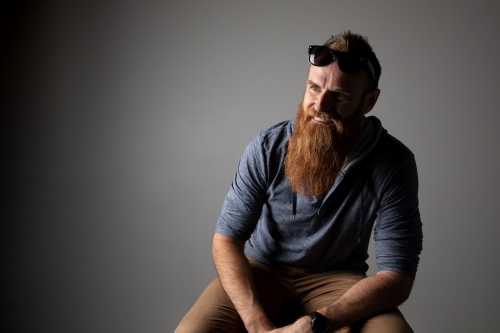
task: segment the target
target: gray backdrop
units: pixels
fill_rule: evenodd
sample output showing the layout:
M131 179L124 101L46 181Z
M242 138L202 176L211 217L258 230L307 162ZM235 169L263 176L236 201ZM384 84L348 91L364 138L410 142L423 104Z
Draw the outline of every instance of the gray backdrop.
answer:
M372 113L381 119L386 128L415 152L420 176L420 201L424 230L424 251L412 296L401 308L416 332L496 332L500 292L498 200L500 193L498 146L499 130L500 47L498 42L500 2L484 1L113 1L7 1L3 6L0 56L2 169L1 250L2 265L1 306L2 330L11 332L171 332L214 274L210 251L211 238L221 205L244 147L258 130L294 116L304 88L308 67L306 46L324 42L330 35L348 29L367 35L382 64L381 96Z

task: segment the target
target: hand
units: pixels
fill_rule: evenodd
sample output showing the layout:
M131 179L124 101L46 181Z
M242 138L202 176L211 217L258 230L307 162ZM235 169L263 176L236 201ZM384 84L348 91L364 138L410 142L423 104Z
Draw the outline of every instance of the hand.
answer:
M272 330L271 333L312 333L311 324L310 326L311 319L307 316L306 316L299 318L297 321L290 325Z

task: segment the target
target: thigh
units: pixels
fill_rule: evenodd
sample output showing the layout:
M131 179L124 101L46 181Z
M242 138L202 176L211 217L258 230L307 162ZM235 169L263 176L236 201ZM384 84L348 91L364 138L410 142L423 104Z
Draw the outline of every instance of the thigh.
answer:
M300 305L304 314L307 314L317 310L334 302L338 299L355 284L366 277L366 276L357 270L348 269L350 270L339 270L313 274L309 274L296 281L296 288L297 294L300 300Z
M232 303L222 287L219 280L215 278L202 293L194 304L184 317L176 328L175 333L194 333L227 332L244 333L246 331L242 322Z
M231 333L246 332L243 323L232 302L224 290L219 279L215 279L205 289L192 307L180 322L175 333L211 333L209 332ZM289 315L293 312L291 306L293 305L285 295L283 287L275 276L273 270L265 265L250 260L253 280L257 295L262 306L269 317L278 327L290 322L295 318Z
M260 263L252 259L249 259L253 275L254 285L260 302L268 316L276 327L282 327L295 321L301 314L299 304L295 298L295 294L293 289L293 285L286 274L278 267Z

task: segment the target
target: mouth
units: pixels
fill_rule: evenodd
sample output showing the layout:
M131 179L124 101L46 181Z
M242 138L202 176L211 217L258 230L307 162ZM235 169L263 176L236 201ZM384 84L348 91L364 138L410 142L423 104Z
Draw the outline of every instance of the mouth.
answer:
M314 116L313 119L316 122L323 124L329 124L333 122L330 120L324 119L317 116Z

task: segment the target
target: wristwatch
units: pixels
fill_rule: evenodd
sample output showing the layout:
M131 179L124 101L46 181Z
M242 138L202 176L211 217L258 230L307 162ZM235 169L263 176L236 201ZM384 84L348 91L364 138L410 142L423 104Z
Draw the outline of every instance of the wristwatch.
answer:
M313 312L308 315L311 319L311 328L314 333L324 333L328 332L329 326L329 322L326 317L317 312Z

